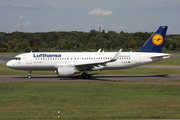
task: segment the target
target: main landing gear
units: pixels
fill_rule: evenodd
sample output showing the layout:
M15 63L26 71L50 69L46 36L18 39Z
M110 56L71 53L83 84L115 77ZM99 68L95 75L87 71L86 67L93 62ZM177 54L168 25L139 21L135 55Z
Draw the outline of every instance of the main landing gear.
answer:
M87 70L86 72L83 72L82 75L83 78L88 79L91 77L89 76L91 75L87 74Z
M31 75L31 69L29 72L28 78L31 79L32 78Z

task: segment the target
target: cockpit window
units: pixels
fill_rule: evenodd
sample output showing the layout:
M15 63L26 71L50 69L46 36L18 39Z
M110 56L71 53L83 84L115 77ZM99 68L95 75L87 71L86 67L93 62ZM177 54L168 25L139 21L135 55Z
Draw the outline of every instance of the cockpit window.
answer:
M13 60L21 60L21 58L20 57L17 57L13 58Z

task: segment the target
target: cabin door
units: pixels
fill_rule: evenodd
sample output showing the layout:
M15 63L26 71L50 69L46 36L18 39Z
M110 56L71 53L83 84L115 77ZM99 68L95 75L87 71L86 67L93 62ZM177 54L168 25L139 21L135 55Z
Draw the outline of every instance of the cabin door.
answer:
M32 53L30 53L26 55L26 64L32 64Z

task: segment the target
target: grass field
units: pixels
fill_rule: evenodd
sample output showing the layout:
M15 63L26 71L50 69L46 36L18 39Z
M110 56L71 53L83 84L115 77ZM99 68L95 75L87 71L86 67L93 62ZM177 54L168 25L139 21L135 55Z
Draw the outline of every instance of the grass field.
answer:
M9 52L5 53L0 53L0 55L13 55L15 56L21 54L23 53L16 53L12 52Z
M148 119L180 119L180 81L123 81L119 82L101 81L88 81L86 82L22 82L0 83L0 119L4 119L11 120L11 119L20 120L44 119L48 120L53 119L58 119L57 111L60 110L61 119L73 119L77 120L94 119Z

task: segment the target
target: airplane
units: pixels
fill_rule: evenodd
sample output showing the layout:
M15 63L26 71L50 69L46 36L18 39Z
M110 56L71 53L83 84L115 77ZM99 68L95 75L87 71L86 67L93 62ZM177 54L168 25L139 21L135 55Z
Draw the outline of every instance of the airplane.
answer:
M11 60L6 63L6 66L13 69L21 70L25 70L29 71L29 73L28 78L32 78L31 75L31 71L51 70L56 71L54 72L58 74L58 77L70 77L77 73L81 73L82 71L82 77L86 79L87 79L91 78L87 71L104 70L114 70L121 69L130 68L143 65L146 64L155 62L169 58L170 58L170 54L162 53L161 54L162 50L165 39L166 33L168 26L160 26L152 35L143 46L142 48L135 52L122 52L122 48L117 52L99 52L102 50L100 49L96 52L35 52L25 53L15 56L15 58Z

